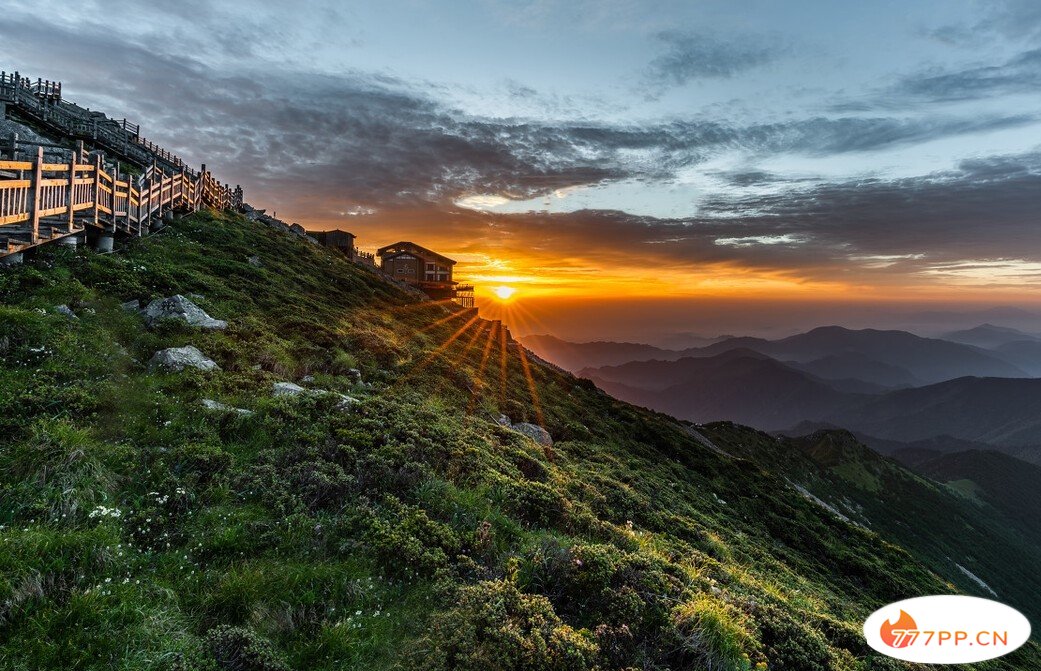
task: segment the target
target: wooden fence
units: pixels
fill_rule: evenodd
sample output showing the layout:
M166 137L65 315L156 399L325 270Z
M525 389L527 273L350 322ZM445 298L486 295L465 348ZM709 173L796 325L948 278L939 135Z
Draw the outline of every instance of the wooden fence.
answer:
M149 231L150 220L172 210L194 211L204 207L223 209L242 205L242 190L219 183L203 166L199 171L189 169L179 158L139 137L139 127L124 120L120 123L92 113L85 119L76 106L61 101L61 83L29 79L0 72L0 102L64 137L81 138L67 162L46 162L43 146L35 146L33 160L20 160L17 137L12 139L10 160L0 160L0 257L18 253L30 247L84 232L89 226L108 234L143 235ZM83 148L83 136L124 161L145 169L139 177L119 173L119 160L112 161L108 169L101 152L87 154Z

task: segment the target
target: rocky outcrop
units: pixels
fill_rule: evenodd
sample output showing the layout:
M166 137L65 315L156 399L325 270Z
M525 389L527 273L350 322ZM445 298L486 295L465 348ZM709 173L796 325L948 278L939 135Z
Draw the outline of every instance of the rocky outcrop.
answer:
M163 369L177 371L181 371L187 368L193 368L204 371L219 370L220 368L215 362L204 355L195 346L184 346L186 347L164 349L156 353L149 362L149 370Z
M527 436L542 446L549 447L553 447L553 440L549 432L544 427L529 423L519 423L512 426L514 430Z
M296 223L291 224L267 214L265 210L254 208L247 203L243 203L240 208L244 215L251 220L259 222L279 231L299 238L312 244L319 245L318 241L307 234L305 229L300 225Z
M176 295L171 297L153 300L142 312L147 324L152 326L166 319L179 320L191 326L207 329L223 329L227 327L227 322L213 318L187 298L181 295Z
M69 318L69 319L78 320L79 318L71 308L67 305L63 304L55 307L54 310L58 313L63 315Z

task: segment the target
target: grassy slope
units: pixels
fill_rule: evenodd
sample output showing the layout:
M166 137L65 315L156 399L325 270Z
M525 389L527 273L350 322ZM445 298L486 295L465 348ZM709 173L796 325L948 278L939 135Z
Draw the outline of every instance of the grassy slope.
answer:
M885 601L954 589L904 551L870 532L837 520L749 460L728 458L702 446L672 420L619 403L570 376L527 362L483 323L435 304L418 304L331 252L295 241L231 215L202 214L108 257L57 250L37 263L0 274L0 668L195 669L543 668L900 669L905 665L869 653L858 631L861 619ZM231 324L226 332L200 332L173 324L149 331L120 301L198 292L201 306ZM144 364L158 348L194 344L223 367L220 372L148 373ZM330 397L271 398L271 383L314 374L317 386L357 396L362 403L345 412ZM558 441L551 450L491 421L501 411L518 421L541 419ZM1033 644L989 668L1041 668L1041 655ZM203 397L256 411L249 417L201 409ZM50 310L61 302L74 305L82 318L74 322ZM359 367L372 388L351 386L346 370Z
M773 472L785 475L850 519L878 532L881 536L910 550L916 557L965 592L992 599L993 595L959 570L958 564L983 579L999 596L1036 622L1041 616L1041 609L1035 596L1041 592L1041 578L1033 568L1041 563L1041 536L1027 511L1017 516L1012 506L988 505L977 488L967 481L959 488L926 479L861 445L850 433L837 430L817 432L800 438L778 439L755 430L723 422L706 427L703 431L724 448L753 459ZM1029 487L1019 497L1029 497ZM1016 459L995 454L1012 462Z

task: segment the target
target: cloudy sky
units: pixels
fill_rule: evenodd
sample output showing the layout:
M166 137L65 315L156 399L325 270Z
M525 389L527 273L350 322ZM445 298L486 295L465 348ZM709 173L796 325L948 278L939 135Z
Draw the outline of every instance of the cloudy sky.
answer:
M183 2L153 7L143 2L63 2L8 0L0 30L2 69L63 81L69 99L140 123L144 134L245 189L249 202L309 227L352 229L366 248L408 238L460 260L457 273L476 281L491 313L489 288L506 284L517 289L511 308L521 331L549 330L571 337L650 337L670 330L793 327L792 314L807 322L849 321L855 314L915 306L1035 305L1041 301L1041 6L1033 0L905 2L629 0L489 0L345 2Z

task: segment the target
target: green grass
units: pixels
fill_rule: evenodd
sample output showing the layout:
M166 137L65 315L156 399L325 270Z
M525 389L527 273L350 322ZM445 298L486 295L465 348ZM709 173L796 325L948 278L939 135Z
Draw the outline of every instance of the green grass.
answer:
M924 563L876 533L840 522L755 463L702 448L674 420L619 403L571 376L533 364L530 385L517 349L495 341L482 370L488 324L434 303L419 303L342 257L229 214L201 213L109 256L54 248L26 266L0 272L0 669L684 669L874 670L906 668L870 652L857 631L864 616L890 600L954 589ZM213 316L230 321L226 332L204 332L169 323L150 330L120 302L188 293ZM220 372L149 373L146 361L160 348L193 344L221 365ZM312 374L316 386L357 397L361 403L344 411L333 397L272 398L272 382L297 380ZM502 411L518 422L541 418L557 442L548 449L492 421ZM251 416L202 409L203 397L250 410ZM1011 659L1021 668L1041 664L1033 643ZM57 304L72 305L78 321L53 313ZM360 368L365 384L356 386L345 373Z

